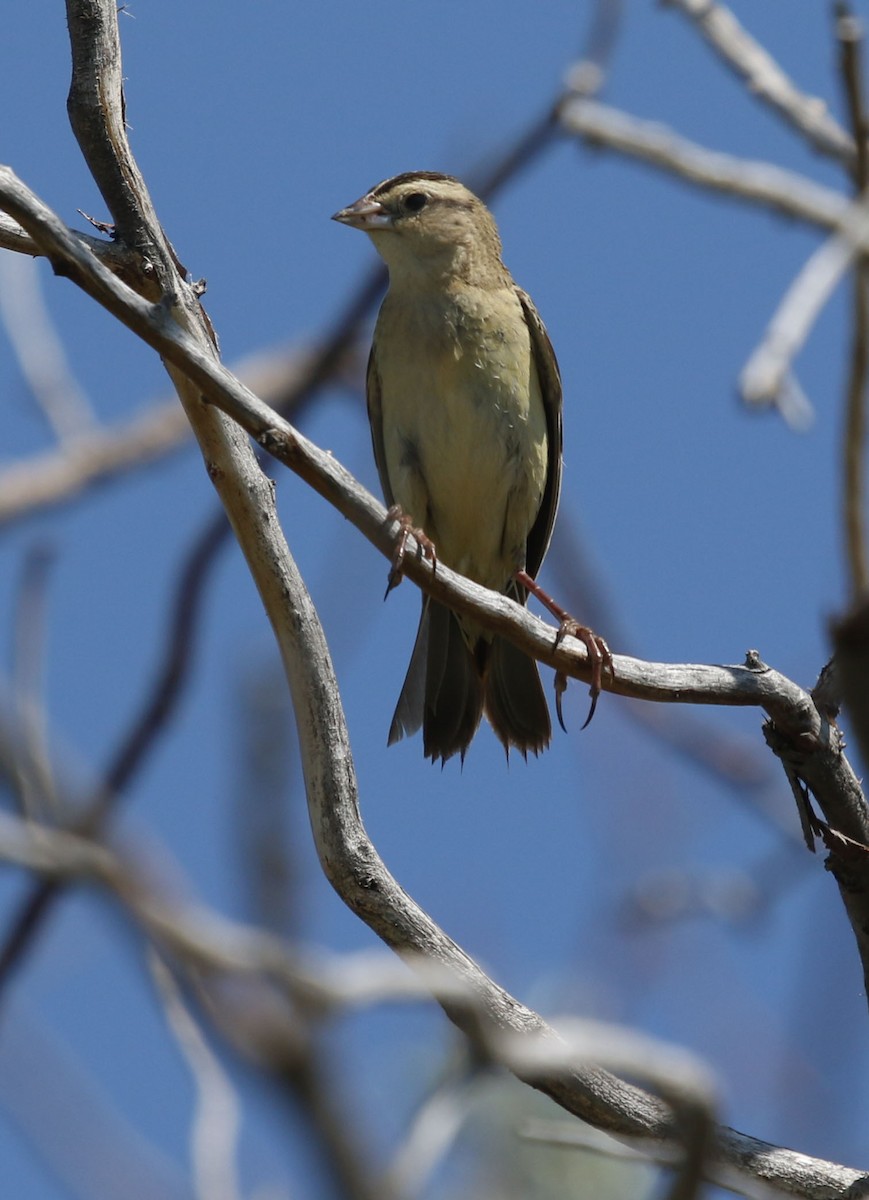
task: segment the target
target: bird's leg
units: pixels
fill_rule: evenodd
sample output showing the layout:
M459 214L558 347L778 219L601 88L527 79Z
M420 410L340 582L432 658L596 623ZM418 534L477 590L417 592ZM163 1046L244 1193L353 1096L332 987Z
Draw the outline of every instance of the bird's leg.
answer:
M409 516L397 505L392 505L387 511L387 521L396 520L400 526L392 558L385 596L399 584L403 577L403 565L407 547L408 537L412 535L417 544L419 553L432 563L433 570L436 570L437 560L435 545L422 529L414 526Z
M555 638L555 649L568 633L582 642L586 647L592 670L590 690L590 709L582 728L586 728L592 719L595 712L598 698L601 692L603 672L606 667L614 676L613 658L607 642L588 627L579 623L531 578L525 570L519 570L514 574L518 583L537 598L540 602L559 622L559 628ZM567 686L567 678L564 672L557 671L555 682L557 716L562 729L566 731L562 713L561 698Z

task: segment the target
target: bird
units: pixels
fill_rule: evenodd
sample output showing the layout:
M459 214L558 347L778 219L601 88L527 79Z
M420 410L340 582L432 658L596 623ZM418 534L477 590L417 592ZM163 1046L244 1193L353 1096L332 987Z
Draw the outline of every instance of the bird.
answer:
M432 171L410 171L383 180L332 218L368 234L388 269L389 285L375 325L366 378L367 406L376 465L387 505L429 554L474 581L525 604L550 543L560 495L562 472L562 382L553 347L535 306L504 266L499 231L487 206L456 177ZM540 754L551 741L551 722L537 664L512 643L424 595L418 634L387 739L390 745L422 728L424 754L434 762L465 755L484 714L507 753ZM391 578L400 577L400 555Z

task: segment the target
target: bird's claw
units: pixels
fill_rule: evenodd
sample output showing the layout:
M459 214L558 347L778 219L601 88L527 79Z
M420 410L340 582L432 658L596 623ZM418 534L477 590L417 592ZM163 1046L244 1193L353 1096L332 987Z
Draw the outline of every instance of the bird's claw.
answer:
M592 668L592 677L589 691L590 699L590 708L586 719L581 729L585 729L590 723L594 715L601 690L604 668L614 675L613 657L606 641L589 628L580 624L566 613L561 620L554 644L556 649L565 637L570 634L585 645ZM567 686L567 676L559 670L556 674L555 685L557 715L562 728L566 731L562 715L561 698Z
M387 521L398 521L399 530L394 549L384 599L403 579L403 565L406 554L408 538L412 536L417 544L417 552L432 563L433 570L436 570L437 560L435 545L422 529L414 526L409 516L397 505L392 505L387 512Z

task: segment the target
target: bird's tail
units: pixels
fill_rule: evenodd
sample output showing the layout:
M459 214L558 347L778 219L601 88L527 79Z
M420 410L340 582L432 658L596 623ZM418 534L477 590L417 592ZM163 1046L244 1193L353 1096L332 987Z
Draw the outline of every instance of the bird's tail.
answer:
M445 761L457 753L463 757L479 725L483 710L483 688L481 673L454 613L436 602L426 599L410 664L392 722L388 740L390 745L423 726L424 754L435 762L438 758Z
M484 678L484 703L485 713L494 731L508 752L512 745L525 757L529 751L536 754L548 747L551 737L551 723L547 704L536 662L508 641L497 637L490 644Z

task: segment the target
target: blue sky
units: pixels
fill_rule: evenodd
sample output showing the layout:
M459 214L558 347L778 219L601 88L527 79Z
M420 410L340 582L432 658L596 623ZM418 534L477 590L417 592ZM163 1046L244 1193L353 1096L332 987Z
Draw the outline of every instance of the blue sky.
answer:
M798 829L783 775L766 759L757 712L716 709L690 714L766 775L751 795L674 756L631 718L626 702L605 696L584 733L585 688L573 684L565 702L568 730L539 761L509 766L488 728L481 730L463 767L431 768L415 739L386 751L386 733L417 625L418 598L410 583L381 603L387 564L324 502L275 467L286 535L320 610L342 688L368 830L397 879L509 990L548 1014L566 1010L630 1023L704 1054L721 1082L724 1121L757 1136L856 1165L865 1160L865 999L851 936L824 868L754 810L761 799L791 835ZM535 299L557 350L565 382L565 522L578 529L608 602L594 623L615 649L662 661L740 662L749 646L798 683L812 684L827 654L826 624L845 602L837 485L848 310L840 293L823 314L796 366L816 419L800 434L772 414L748 414L736 398L736 378L790 281L819 240L814 231L682 185L564 138L495 201L508 267ZM552 99L582 40L588 4L504 2L303 6L136 0L121 17L130 137L166 230L192 275L208 279L206 302L228 363L256 349L313 340L376 258L368 240L329 221L329 215L385 176L417 167L468 175L497 157ZM186 550L217 502L191 447L154 469L4 532L0 548L0 619L8 647L23 556L37 543L56 551L48 594L46 701L64 768L84 784L106 761L135 711L161 644L171 589ZM2 1039L56 1038L126 1117L185 1172L192 1090L155 1002L136 937L91 895L67 901L16 981ZM199 894L226 914L248 916L238 848L240 689L250 670L274 671L275 652L253 588L233 547L221 556L199 634L195 677L175 722L129 796L118 831L132 848L159 838ZM603 99L720 150L771 160L844 190L842 172L811 153L720 66L685 20L666 7L629 0ZM1 56L2 159L74 226L78 209L107 218L67 126L68 46L61 7L37 0L8 17ZM379 1154L387 1154L449 1036L439 1015L376 1015L341 1030L354 1106L390 1114L362 1121ZM102 421L119 422L169 390L155 356L44 265L39 277L77 377ZM842 109L827 5L801 5L798 20L771 2L733 7L801 86ZM245 1106L242 1161L244 1186L319 1187L272 1099L234 1065ZM342 952L376 945L318 876L296 779L288 819L304 891L298 918L304 938ZM377 491L361 393L325 391L303 429ZM22 1139L11 1087L0 1082L0 1161L10 1194L50 1200L71 1194ZM50 445L0 330L1 465ZM636 888L669 879L699 895L700 915L645 923L630 919ZM11 869L0 874L0 916L9 912L25 881ZM714 914L720 896L756 898L740 916Z

